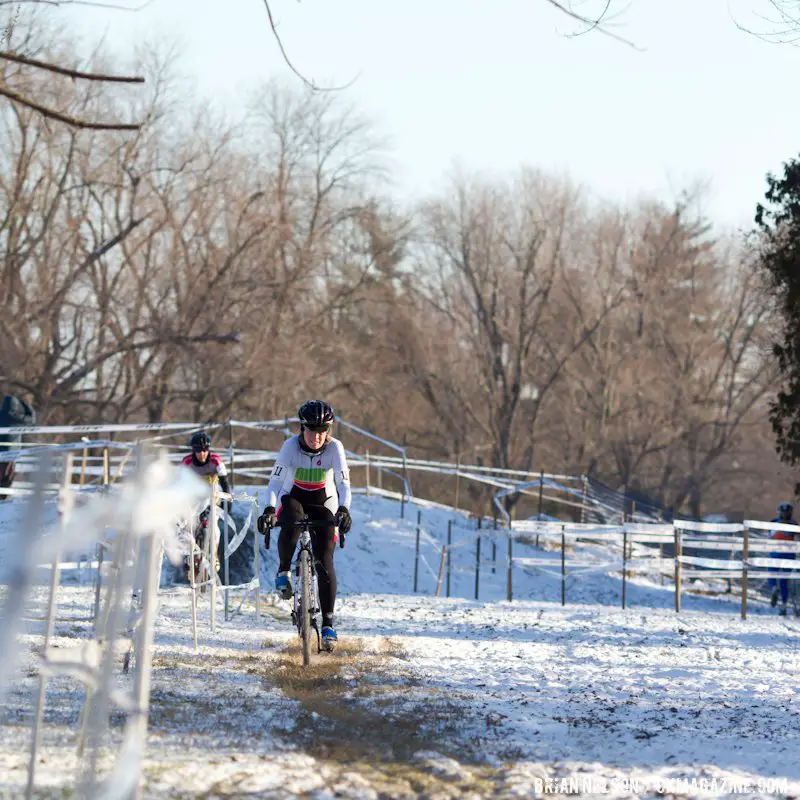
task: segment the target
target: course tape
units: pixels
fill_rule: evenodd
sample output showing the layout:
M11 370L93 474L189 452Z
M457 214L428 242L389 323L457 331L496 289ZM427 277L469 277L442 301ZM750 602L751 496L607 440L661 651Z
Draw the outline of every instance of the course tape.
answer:
M242 528L235 536L233 540L230 540L225 550L225 555L228 557L235 552L245 539L250 529L253 512L252 506L246 520Z

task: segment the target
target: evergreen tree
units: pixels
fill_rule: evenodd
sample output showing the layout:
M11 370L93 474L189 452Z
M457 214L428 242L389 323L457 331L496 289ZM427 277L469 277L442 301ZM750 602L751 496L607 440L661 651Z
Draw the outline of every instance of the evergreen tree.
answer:
M759 229L759 263L771 284L782 323L780 338L772 347L778 363L781 384L776 398L770 405L770 420L777 439L777 449L783 461L792 465L800 464L800 160L794 159L784 164L783 177L767 174L768 189L765 195L765 203L757 205L755 221ZM800 482L795 490L800 494Z

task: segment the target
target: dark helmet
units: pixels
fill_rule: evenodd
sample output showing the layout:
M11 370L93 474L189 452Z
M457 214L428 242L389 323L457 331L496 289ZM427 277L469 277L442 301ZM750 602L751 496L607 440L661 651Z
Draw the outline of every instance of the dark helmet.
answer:
M203 431L198 431L193 434L190 441L190 445L193 452L197 452L209 449L211 442L209 436Z
M791 503L787 502L783 502L778 505L777 510L780 517L787 519L791 519L793 511L793 507Z
M302 404L298 412L298 416L302 426L313 431L325 431L329 430L335 420L334 411L330 405L320 400L309 400Z

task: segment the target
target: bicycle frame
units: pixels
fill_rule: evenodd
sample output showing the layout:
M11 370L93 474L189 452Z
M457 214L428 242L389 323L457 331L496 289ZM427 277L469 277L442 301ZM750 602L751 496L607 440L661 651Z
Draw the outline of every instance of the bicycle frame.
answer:
M300 637L303 649L304 666L310 662L310 641L312 628L316 634L317 644L317 654L321 652L321 637L318 619L320 612L318 589L317 564L313 552L308 521L302 527L296 551L294 566L296 581L293 599L292 618Z
M310 651L311 631L316 632L317 646L317 653L322 652L319 616L321 612L318 590L317 561L314 556L310 531L314 528L326 528L330 526L329 522L311 520L306 517L292 522L293 528L301 530L296 549L292 569L295 575L295 582L292 609L291 613L293 624L297 627L303 650L304 667L310 663ZM265 541L266 547L269 547L270 534L268 531Z

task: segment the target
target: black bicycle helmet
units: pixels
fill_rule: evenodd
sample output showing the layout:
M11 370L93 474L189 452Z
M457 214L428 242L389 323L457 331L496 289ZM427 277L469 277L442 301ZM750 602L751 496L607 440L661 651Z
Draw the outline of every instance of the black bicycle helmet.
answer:
M330 429L335 419L334 411L330 405L320 400L309 400L302 404L298 412L298 416L302 426L313 431L326 431Z
M207 434L203 431L198 431L193 434L190 441L190 445L193 452L198 452L210 449L211 440Z
M786 519L791 519L793 511L793 507L791 503L787 502L783 502L778 505L777 510L780 517Z

